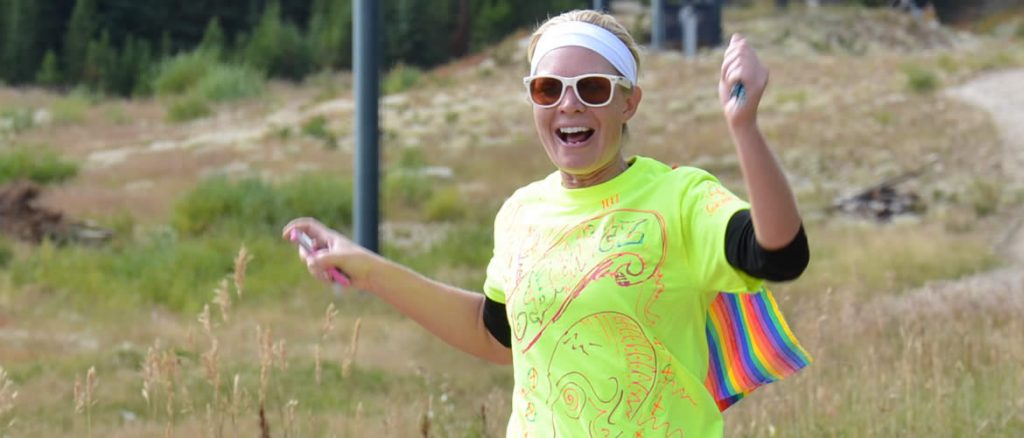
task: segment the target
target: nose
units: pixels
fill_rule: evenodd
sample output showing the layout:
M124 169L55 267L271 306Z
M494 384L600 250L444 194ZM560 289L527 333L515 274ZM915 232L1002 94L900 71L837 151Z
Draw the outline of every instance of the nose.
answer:
M581 102L576 93L575 86L567 86L562 99L558 106L559 111L568 113L577 112L582 112L586 106Z

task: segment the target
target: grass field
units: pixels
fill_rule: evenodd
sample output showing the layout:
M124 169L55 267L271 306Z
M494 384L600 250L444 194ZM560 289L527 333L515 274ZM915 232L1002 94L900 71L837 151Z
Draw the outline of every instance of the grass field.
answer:
M257 96L211 106L212 115L187 122L169 122L164 100L117 100L0 87L0 115L13 121L0 137L4 150L47 150L81 166L72 178L48 188L41 203L76 217L92 219L116 231L112 243L102 247L0 242L0 437L254 436L269 429L271 436L502 436L510 410L512 371L458 353L371 296L351 291L341 295L309 278L290 245L277 237L280 226L293 215L314 214L345 230L351 205L352 103L348 75L322 75L301 84L268 83ZM1024 207L1024 190L1002 171L1003 145L990 115L942 93L987 71L1024 67L1024 39L912 27L902 16L851 9L823 9L814 15L796 8L789 15L763 18L740 11L727 14L727 30L747 32L773 73L760 121L796 189L811 245L812 262L801 280L772 286L788 319L816 363L799 375L755 393L726 412L727 436L1019 436L1024 434L1024 321L1024 275L997 250L1008 228ZM510 40L482 55L431 71L406 71L382 110L384 254L437 279L479 290L491 248L490 221L505 195L553 170L535 139L529 107L522 98L518 42ZM705 168L742 194L742 181L715 97L719 55L716 51L691 60L669 53L645 54L641 79L646 94L639 114L630 125L629 153ZM829 209L835 198L920 167L925 172L905 185L928 205L921 216L879 224L834 215ZM826 24L805 33L779 31L812 18ZM847 25L867 16L875 27Z

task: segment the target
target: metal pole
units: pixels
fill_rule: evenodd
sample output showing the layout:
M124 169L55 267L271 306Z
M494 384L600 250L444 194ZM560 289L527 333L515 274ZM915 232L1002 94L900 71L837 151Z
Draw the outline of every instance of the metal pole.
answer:
M652 37L651 46L652 50L658 50L662 49L664 37L663 0L651 0L651 33Z
M606 12L608 11L608 1L606 0L594 0L593 3L593 10L597 11Z
M685 56L691 58L696 56L697 42L697 27L698 23L696 14L692 5L688 4L680 8L679 18L682 29L682 45Z
M377 50L378 42L378 9L377 0L354 0L353 5L353 52L354 91L356 104L354 129L356 144L354 162L355 193L353 219L356 243L374 252L378 252L379 234L379 209L378 205L379 191L379 116L378 112L379 86Z

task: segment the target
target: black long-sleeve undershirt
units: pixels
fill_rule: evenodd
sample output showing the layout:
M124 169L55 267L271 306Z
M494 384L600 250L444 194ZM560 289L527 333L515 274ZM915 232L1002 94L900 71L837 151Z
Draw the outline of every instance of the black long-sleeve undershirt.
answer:
M750 210L745 209L737 212L730 218L725 235L725 254L728 261L732 266L754 277L771 281L789 281L798 278L809 263L809 251L807 239L802 225L792 240L785 247L775 250L767 250L757 242Z
M749 209L744 209L734 214L727 225L724 242L726 259L734 267L754 277L772 281L788 281L798 278L809 263L809 249L807 239L802 225L790 243L778 250L767 250L757 242ZM495 339L507 347L511 347L510 329L504 304L486 298L482 316L485 325Z

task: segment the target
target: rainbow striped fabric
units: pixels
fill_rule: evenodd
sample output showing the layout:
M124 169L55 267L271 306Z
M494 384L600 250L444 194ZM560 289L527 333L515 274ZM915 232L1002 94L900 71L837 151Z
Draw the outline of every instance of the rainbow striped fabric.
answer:
M765 287L756 293L748 294L720 293L709 308L706 329L709 346L709 366L705 384L718 405L719 409L723 411L759 387L787 377L810 364L812 358L800 345L783 317L771 292Z

